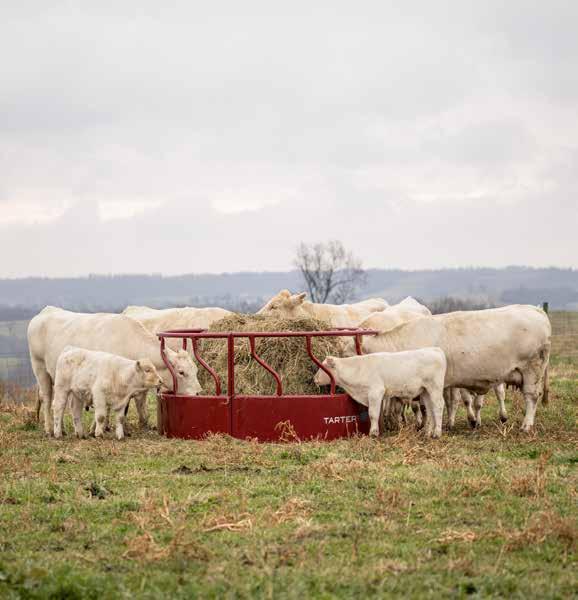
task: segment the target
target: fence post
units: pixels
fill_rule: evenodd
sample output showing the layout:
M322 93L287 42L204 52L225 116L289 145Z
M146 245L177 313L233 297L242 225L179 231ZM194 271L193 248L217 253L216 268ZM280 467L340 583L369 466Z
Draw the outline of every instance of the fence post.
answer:
M549 302L543 302L542 305L543 310L547 315L549 311Z

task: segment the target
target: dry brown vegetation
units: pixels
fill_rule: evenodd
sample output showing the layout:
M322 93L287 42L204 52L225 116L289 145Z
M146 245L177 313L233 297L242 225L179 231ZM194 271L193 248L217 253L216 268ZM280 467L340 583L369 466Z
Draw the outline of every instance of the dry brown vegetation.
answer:
M536 430L530 435L519 432L524 402L518 393L508 392L509 423L500 424L494 398L484 407L482 429L471 431L461 410L456 429L436 441L427 440L410 425L377 440L361 437L331 442L306 442L295 439L287 428L287 443L263 444L214 435L201 442L164 439L154 431L138 432L132 415L133 435L124 441L65 438L61 441L46 438L34 419L34 395L17 405L12 394L0 402L0 598L236 597L241 598L426 597L514 597L569 598L578 595L578 364L568 357L553 357L551 401L538 409Z

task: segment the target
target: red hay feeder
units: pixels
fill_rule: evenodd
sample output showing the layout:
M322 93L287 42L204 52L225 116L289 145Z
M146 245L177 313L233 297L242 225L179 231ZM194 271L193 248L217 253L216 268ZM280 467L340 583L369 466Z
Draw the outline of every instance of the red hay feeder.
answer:
M332 375L313 354L311 344L312 337L329 336L355 336L357 353L361 355L361 336L376 334L374 330L350 329L337 329L332 331L285 332L210 332L203 330L176 330L159 333L161 355L173 378L173 391L158 395L157 412L159 433L169 437L192 439L202 439L209 433L224 433L240 439L255 438L261 441L293 441L311 439L330 440L369 432L369 421L367 408L359 404L344 393L336 393L335 381ZM283 385L280 375L255 352L255 339L265 337L303 337L310 359L330 377L330 394L307 395L283 394ZM178 382L173 369L166 356L165 345L167 338L180 338L185 351L190 338L196 360L211 376L215 385L215 395L187 396L178 394ZM237 395L235 391L234 342L236 338L248 338L252 358L276 380L276 395ZM227 394L222 394L220 376L200 357L197 341L204 338L225 340L227 344Z

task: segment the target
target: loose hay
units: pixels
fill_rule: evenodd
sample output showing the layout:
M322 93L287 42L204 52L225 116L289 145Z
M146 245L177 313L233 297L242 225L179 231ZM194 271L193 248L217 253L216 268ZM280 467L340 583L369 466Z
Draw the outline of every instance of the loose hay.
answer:
M320 392L313 380L317 367L307 354L305 338L293 337L291 338L256 338L256 353L280 375L284 393L295 394L313 394ZM271 316L236 314L214 322L208 331L222 332L311 331L332 329L327 322L309 318L288 319ZM251 357L248 339L236 339L235 344L235 393L246 395L268 395L276 393L276 383L272 375L263 368ZM227 339L203 340L199 343L200 355L221 377L222 393L227 393ZM327 355L340 355L341 343L337 337L312 338L312 352L322 362ZM214 381L203 367L199 367L199 380L205 394L213 394L215 389Z

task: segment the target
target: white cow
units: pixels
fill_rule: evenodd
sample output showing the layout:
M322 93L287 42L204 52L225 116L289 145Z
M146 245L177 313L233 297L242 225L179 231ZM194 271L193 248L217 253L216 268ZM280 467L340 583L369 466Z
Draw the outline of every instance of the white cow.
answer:
M287 290L282 290L260 309L256 314L273 315L288 318L309 317L325 321L333 327L356 327L371 314L382 310L388 305L383 299L369 299L359 303L338 305L314 303L305 300L307 293L292 294Z
M217 307L205 307L201 308L189 307L160 309L156 309L143 306L127 306L121 313L139 321L150 332L154 334L165 331L181 329L208 329L212 323L233 314L231 311ZM178 338L166 338L166 347L178 351L182 346L182 340ZM145 403L146 393L134 397L137 405Z
M429 309L412 298L410 297L395 305L391 305L379 312L375 312L370 315L359 324L359 328L376 330L382 333L389 331L402 324L425 316L431 316ZM356 353L355 342L352 337L343 338L343 356L354 356Z
M158 339L139 322L125 315L102 313L92 314L76 313L49 306L44 309L30 321L28 328L28 342L32 367L37 380L44 405L45 430L49 435L52 431L52 394L57 360L65 346L73 346L112 353L133 360L148 358L156 368L165 388L172 389L172 378L160 354ZM180 394L196 395L202 390L197 378L197 366L186 351L175 352L167 348L167 357L176 374ZM141 427L147 425L146 402L140 401L137 405Z
M407 350L435 346L440 347L446 354L448 365L444 387L461 387L480 394L486 394L492 386L502 383L519 387L524 394L527 409L521 430L528 431L533 427L537 402L545 382L545 376L550 354L551 325L547 316L543 311L533 306L523 305L514 305L495 309L456 312L417 319L375 336L364 336L362 342L364 353Z
M62 437L62 425L64 409L69 401L76 435L80 438L84 437L82 421L82 408L88 402L92 402L95 409L95 437L102 437L109 405L116 414L116 436L119 440L124 438L124 428L125 410L131 397L162 385L162 380L150 359L144 358L136 361L105 352L93 351L72 347L66 347L58 358L55 371L53 412L54 422L54 438Z
M135 319L142 323L147 330L154 334L164 331L179 329L208 329L212 323L233 314L231 311L216 307L207 307L203 308L187 307L178 308L158 309L140 306L129 306L124 309L122 314L126 315ZM171 342L179 343L179 340L171 340L167 343L171 348Z
M355 306L360 307L367 307L370 311L378 312L383 310L390 306L386 300L382 298L367 298L369 299L362 300L355 303Z
M431 311L412 297L408 297L399 303L388 307L381 312L373 314L360 324L360 328L373 329L383 332L390 330L397 326L423 316L432 316ZM466 408L470 425L474 428L481 426L481 409L484 405L485 395L478 394L472 395L466 389L457 388L453 390L447 389L444 393L448 415L448 424L451 429L455 424L455 418L460 399ZM499 402L500 412L500 418L502 422L507 422L507 413L505 405L506 386L502 383L491 386ZM349 338L345 345L344 357L356 354L353 339ZM415 402L411 404L415 415L418 428L422 427L422 414ZM397 414L403 416L398 407L394 407Z
M408 296L403 300L393 306L397 307L399 310L403 310L407 311L411 313L415 313L420 314L424 316L431 316L432 314L429 308L410 296Z
M446 357L440 348L422 348L422 349L398 352L381 352L368 355L343 358L327 357L322 363L331 373L336 381L353 399L367 407L371 424L370 435L378 435L380 416L383 402L383 413L388 414L391 398L397 398L406 403L419 396L426 406L426 435L436 438L441 436L443 412L444 408L443 391L446 372ZM330 384L330 377L320 368L315 377L315 383L322 385Z

